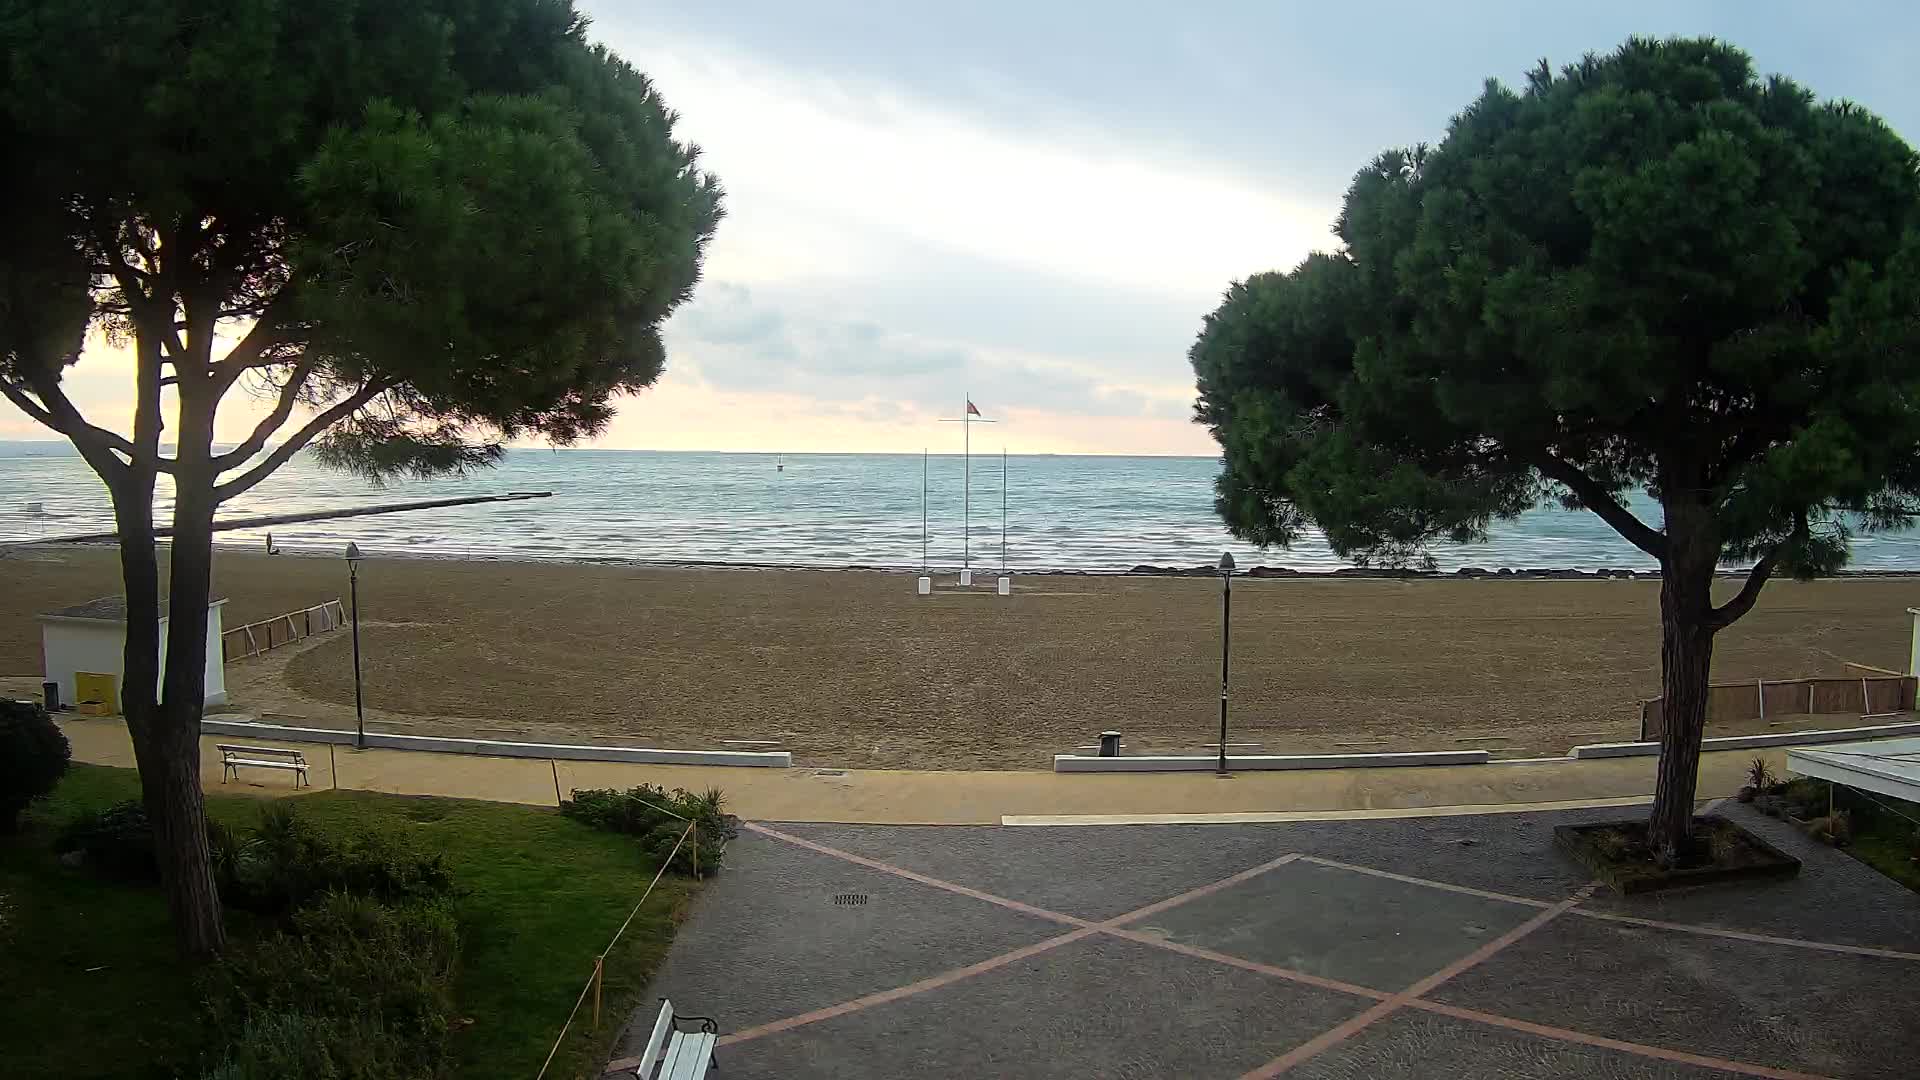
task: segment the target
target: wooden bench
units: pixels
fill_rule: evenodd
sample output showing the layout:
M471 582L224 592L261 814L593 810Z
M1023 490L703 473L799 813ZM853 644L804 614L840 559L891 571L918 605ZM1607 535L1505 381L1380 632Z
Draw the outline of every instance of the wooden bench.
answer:
M651 1035L638 1058L639 1064L634 1073L636 1080L702 1080L714 1066L713 1053L717 1038L717 1023L712 1018L676 1015L670 1000L662 999L662 1006ZM677 1024L697 1022L697 1029L690 1031L681 1030Z
M302 750L230 744L216 744L223 761L223 784L229 778L238 780L238 768L242 766L289 770L295 772L296 786L310 786L307 765Z

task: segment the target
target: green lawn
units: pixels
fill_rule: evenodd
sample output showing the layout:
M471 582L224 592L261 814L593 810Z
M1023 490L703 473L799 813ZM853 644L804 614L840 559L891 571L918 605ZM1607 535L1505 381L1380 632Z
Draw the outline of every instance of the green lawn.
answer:
M455 995L463 1022L454 1036L459 1078L532 1078L603 948L653 875L631 838L596 832L549 811L497 804L347 792L322 792L297 799L298 814L323 829L372 829L446 856L459 889L464 953ZM32 810L22 836L0 839L0 981L6 985L6 1006L0 1009L0 1077L196 1077L204 1045L195 975L176 959L162 899L155 888L111 882L60 864L48 841L54 825L75 811L138 796L138 777L130 770L77 765L52 798ZM604 1022L596 1034L578 1022L548 1076L597 1078L616 1031L670 940L679 914L696 887L688 880L667 876L607 961ZM249 796L209 796L209 813L232 824L250 823L260 803ZM258 931L252 921L236 916L229 923L237 947Z
M1877 795L1870 795L1842 787L1835 790L1835 806L1848 811L1852 819L1852 840L1846 849L1848 853L1915 891L1920 891L1920 862L1916 862L1916 852L1920 852L1920 805Z

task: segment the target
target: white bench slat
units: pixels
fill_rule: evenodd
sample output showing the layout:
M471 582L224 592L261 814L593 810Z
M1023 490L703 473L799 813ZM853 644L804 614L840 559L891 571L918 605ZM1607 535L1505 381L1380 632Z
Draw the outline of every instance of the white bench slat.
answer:
M260 767L306 771L309 767L307 763L269 760L261 760L238 758L227 758L226 763L232 765L244 765L254 767Z
M664 1000L651 1034L639 1055L640 1064L634 1075L639 1080L652 1080L653 1069L669 1036L673 1031L673 1008L670 1000Z
M706 1075L717 1039L715 1034L700 1032L691 1033L677 1032L668 1046L668 1057L662 1067L660 1080L702 1080Z
M281 756L304 760L304 752L298 749L234 744L216 744L216 748L226 755L230 756L237 753L249 753Z

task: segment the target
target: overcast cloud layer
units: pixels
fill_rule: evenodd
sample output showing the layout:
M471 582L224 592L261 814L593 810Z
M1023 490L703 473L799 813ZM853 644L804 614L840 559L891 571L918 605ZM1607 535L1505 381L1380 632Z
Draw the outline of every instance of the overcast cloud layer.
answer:
M1859 100L1912 139L1920 136L1920 97L1909 65L1920 42L1920 16L1906 4L1652 3L1602 5L1373 3L1364 5L983 3L943 5L760 2L697 4L587 0L594 34L651 75L728 190L728 209L696 299L668 324L669 367L658 389L625 403L603 446L759 450L913 450L954 440L935 420L959 414L963 393L1006 423L994 433L1016 452L1212 453L1207 433L1188 422L1193 391L1184 349L1228 282L1331 246L1328 228L1350 175L1382 148L1439 139L1448 118L1494 76L1513 83L1543 55L1558 65L1637 33L1721 35L1823 96ZM124 359L100 345L75 374L74 392L98 419L125 427ZM0 438L44 435L11 410L0 413ZM242 434L251 421L237 413L223 423L223 436Z

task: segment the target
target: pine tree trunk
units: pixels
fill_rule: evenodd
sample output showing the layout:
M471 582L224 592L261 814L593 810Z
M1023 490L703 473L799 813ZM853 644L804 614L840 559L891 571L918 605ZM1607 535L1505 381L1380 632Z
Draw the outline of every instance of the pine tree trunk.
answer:
M225 941L222 911L211 871L200 772L200 731L205 699L205 667L207 656L207 609L211 592L212 531L214 471L210 462L212 403L203 400L193 380L182 379L175 470L175 495L170 572L170 617L163 688L153 733L156 753L154 782L147 784L147 808L154 825L163 885L182 948L191 956L207 956L223 949Z
M1658 860L1671 866L1685 860L1691 849L1691 825L1697 786L1700 751L1706 720L1714 636L1711 591L1719 546L1699 508L1669 505L1667 511L1668 556L1663 562L1661 601L1662 649L1662 710L1664 722L1654 802L1649 823L1649 841Z

